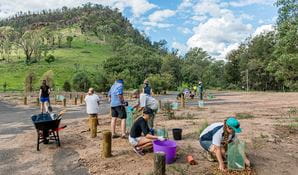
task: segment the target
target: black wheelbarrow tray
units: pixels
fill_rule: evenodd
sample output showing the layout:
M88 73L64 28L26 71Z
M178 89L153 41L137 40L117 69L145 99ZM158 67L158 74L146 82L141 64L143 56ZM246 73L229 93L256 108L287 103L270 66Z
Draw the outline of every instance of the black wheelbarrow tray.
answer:
M60 123L61 119L61 115L57 116L54 120L51 118L50 114L46 113L41 113L43 114L33 115L31 118L35 126L37 133L37 151L39 151L39 144L41 143L45 143L45 144L49 143L49 141L53 140L56 142L57 146L60 146L59 130L60 130L66 127L66 125L62 127L59 128Z

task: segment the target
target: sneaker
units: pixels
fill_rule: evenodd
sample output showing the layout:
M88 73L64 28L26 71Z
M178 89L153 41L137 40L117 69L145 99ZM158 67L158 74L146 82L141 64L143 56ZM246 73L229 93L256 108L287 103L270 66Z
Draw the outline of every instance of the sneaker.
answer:
M215 160L212 154L208 151L206 151L206 155L205 155L208 161L212 162L216 161Z
M143 151L141 150L143 149L138 149L137 147L133 147L134 152L140 156L144 156L145 155Z

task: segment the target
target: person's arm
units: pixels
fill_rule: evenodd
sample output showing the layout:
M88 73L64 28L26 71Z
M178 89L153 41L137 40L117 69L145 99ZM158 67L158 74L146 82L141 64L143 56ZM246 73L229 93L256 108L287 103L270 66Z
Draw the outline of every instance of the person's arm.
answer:
M97 104L100 105L100 99L98 95L97 98Z
M221 150L220 146L218 146L214 145L214 151L217 159L219 163L219 168L221 171L225 171L225 165L223 161Z
M51 91L50 86L48 89L48 93L50 96Z
M40 97L41 99L42 89L40 89L39 95L39 99Z
M213 152L214 152L219 163L219 168L221 171L225 171L225 166L224 164L222 155L221 150L221 146L220 148L221 144L222 136L222 132L219 131L221 130L217 131L213 136L212 141L212 148L214 149L210 151Z
M147 134L145 137L145 138L150 139L158 139L158 136L150 135L152 134Z

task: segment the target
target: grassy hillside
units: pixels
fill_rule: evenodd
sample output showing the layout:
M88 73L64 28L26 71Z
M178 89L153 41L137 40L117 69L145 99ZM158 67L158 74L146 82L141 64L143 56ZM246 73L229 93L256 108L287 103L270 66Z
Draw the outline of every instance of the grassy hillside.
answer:
M79 70L84 70L90 73L91 76L96 74L97 70L101 68L101 64L103 60L113 55L110 45L106 44L100 44L95 37L83 35L76 32L76 36L72 43L72 48L67 48L66 45L62 48L58 48L48 53L54 55L56 59L53 63L49 64L44 60L42 60L36 63L28 65L25 64L24 59L25 55L20 51L22 53L19 60L16 55L12 55L12 59L10 63L4 62L0 62L0 70L1 74L0 83L0 88L2 91L4 82L8 83L7 84L7 90L12 91L20 91L24 89L24 80L26 75L29 71L33 71L37 76L39 81L44 73L49 70L53 70L54 74L56 89L61 89L65 80L70 80L75 72ZM40 81L37 82L34 87L38 88ZM65 29L66 31L70 29ZM65 44L65 41L62 43Z

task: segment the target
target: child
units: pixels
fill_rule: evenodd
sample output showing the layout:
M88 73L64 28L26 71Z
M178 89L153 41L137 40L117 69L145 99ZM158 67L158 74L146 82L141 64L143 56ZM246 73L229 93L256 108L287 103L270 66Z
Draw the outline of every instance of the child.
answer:
M206 150L207 155L207 159L210 161L214 161L213 156L214 154L217 159L219 163L219 168L221 171L225 171L225 166L224 162L225 154L227 150L228 143L233 142L236 138L236 137L235 133L239 133L243 130L240 128L240 124L238 120L233 117L230 117L223 122L225 123L214 123L209 126L205 129L203 131L200 136L199 141L200 139L200 144L204 150ZM245 157L245 163L247 167L250 167L250 161Z

